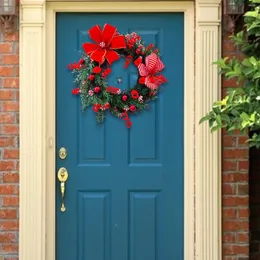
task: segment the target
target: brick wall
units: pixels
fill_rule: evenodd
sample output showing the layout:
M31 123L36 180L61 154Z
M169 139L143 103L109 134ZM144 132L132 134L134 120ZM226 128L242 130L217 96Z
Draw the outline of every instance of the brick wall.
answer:
M19 165L19 139L18 135L19 113L19 58L18 53L19 49L18 42L18 33L16 33L5 37L4 41L0 42L0 260L18 260L18 231L19 225L18 218L19 188L18 184L19 180L19 175L18 171Z
M222 219L223 223L223 260L248 260L249 259L249 204L248 181L248 170L249 166L248 159L249 151L245 141L248 137L242 135L238 132L233 133L232 135L227 135L223 130L222 148L223 146L222 152L223 156L222 161L222 168L223 172L222 179L222 187L223 197L222 201L223 205L223 215ZM225 33L223 36L223 51L222 56L240 56L239 51L228 38L229 34ZM224 96L226 88L235 87L237 83L233 80L228 81L223 78L223 87L222 92Z
M250 197L250 259L253 260L259 260L260 258L260 149L252 148L250 148L250 162L249 177L250 193L249 191Z

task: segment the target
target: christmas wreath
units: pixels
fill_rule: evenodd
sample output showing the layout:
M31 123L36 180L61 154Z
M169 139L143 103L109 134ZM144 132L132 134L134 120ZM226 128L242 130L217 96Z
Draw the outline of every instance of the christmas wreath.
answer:
M105 116L105 112L109 111L114 115L125 120L128 128L132 125L128 114L134 114L148 106L148 102L157 98L159 88L161 84L167 82L166 78L162 75L157 75L164 69L164 65L159 57L159 52L152 43L146 47L141 39L140 35L134 32L123 35L119 34L113 25L105 24L102 30L98 24L89 30L89 35L94 43L83 43L82 47L84 51L81 56L79 61L68 65L68 69L75 75L75 81L78 87L72 90L73 94L81 96L81 101L83 110L90 106L96 114L97 121L102 122ZM128 89L124 90L108 85L107 77L111 72L111 65L121 57L125 57L125 62L124 69L132 62L137 67L138 73L138 79L135 85Z

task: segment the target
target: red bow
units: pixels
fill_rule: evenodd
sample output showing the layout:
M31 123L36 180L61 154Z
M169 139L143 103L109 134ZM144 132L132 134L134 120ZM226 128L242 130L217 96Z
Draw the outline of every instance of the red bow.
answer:
M162 75L155 75L163 70L164 66L164 65L158 56L154 53L152 53L145 58L145 64L142 63L138 65L139 74L144 78L144 84L149 88L153 90L158 88L160 85L161 84L167 82L166 78Z
M102 31L99 25L96 25L89 30L89 34L90 38L96 43L84 43L82 46L85 51L90 57L92 60L96 61L101 64L105 62L105 59L111 65L114 61L119 59L120 58L118 53L113 50L117 49L126 48L125 40L123 35L118 35L117 30L116 28L108 24L105 24Z

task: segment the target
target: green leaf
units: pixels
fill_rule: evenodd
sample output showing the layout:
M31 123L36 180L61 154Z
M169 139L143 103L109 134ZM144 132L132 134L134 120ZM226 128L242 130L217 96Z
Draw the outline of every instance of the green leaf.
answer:
M254 75L253 79L255 79L260 78L260 72L258 72Z
M241 118L245 121L249 121L250 119L249 115L247 113L243 112L241 114Z
M205 116L200 119L199 124L200 124L210 119L211 117L209 114Z
M215 126L210 129L211 130L211 134L212 133L220 129L221 129L221 127L217 125L218 126Z
M242 62L242 66L243 65L247 67L252 67L252 65L249 61L248 59L244 59Z
M250 63L254 66L258 65L257 64L257 59L256 61L255 56L254 58L253 56L249 58Z
M221 128L222 124L221 116L219 115L216 116L216 121L219 127L220 126Z

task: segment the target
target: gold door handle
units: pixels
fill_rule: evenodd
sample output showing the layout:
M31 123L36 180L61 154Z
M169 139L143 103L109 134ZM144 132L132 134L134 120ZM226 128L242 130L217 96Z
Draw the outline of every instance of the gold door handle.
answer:
M61 167L58 171L57 177L58 175L58 179L60 182L60 187L62 199L61 207L61 211L64 212L66 210L65 203L65 184L68 178L68 173L66 169L67 168Z

